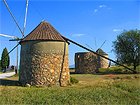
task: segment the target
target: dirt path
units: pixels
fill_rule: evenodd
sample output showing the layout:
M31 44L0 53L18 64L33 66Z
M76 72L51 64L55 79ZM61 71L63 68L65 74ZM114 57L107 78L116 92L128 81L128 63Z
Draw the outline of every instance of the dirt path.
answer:
M9 72L11 73L6 73L0 74L0 78L6 78L11 76L15 74L15 72Z

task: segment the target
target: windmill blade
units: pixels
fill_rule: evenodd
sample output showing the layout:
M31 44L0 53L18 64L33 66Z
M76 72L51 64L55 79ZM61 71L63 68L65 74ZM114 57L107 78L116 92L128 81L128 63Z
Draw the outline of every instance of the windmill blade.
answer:
M18 38L16 37L3 34L0 34L0 36L8 37L13 38Z
M21 38L20 38L8 35L2 34L0 34L0 36L9 37L14 39L8 40L11 41L18 41L23 39Z
M7 55L6 55L1 59L3 59L7 56L17 47L19 47L17 46L21 43L18 43L13 49L9 51Z
M106 40L105 40L101 46L100 48L105 44Z
M94 50L97 50L96 39L94 36L95 43L95 47L96 49Z
M23 36L24 37L25 28L26 22L27 13L28 3L29 0L27 0L26 7L25 18L24 23Z
M91 47L87 44L86 44L88 47L94 51L92 47Z
M23 35L24 35L22 31L14 17L9 8L5 0L2 1L5 3L5 4L7 8L15 22L19 29L22 34Z

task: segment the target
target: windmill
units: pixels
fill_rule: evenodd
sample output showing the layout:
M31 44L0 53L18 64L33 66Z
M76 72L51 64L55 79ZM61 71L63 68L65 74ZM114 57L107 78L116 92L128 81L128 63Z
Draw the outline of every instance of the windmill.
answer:
M63 36L62 36L64 39L80 47L93 53L104 58L109 60L113 62L126 68L132 71L135 71L133 70L132 69L127 67L127 66L121 64L111 59L100 54L85 47L72 40L70 40L70 39ZM24 39L24 33L26 21L27 10L28 4L28 0L27 1L26 8L25 19L23 32L16 21L9 8L8 7L8 6L5 1L6 0L3 0L6 6L13 18L19 29L23 36ZM18 45L14 47L10 52L16 48L19 44L16 44ZM22 39L21 38L21 40L22 40Z
M27 0L26 6L25 17L24 23L24 27L23 31L22 31L14 17L7 4L5 0L2 1L5 3L5 4L7 8L15 22L19 29L22 34L22 38L20 38L13 36L2 34L0 34L0 36L9 37L14 39L8 40L11 41L17 41L17 45L7 54L11 53L17 46L17 71L18 69L18 50L19 40L23 40L21 39L24 38L25 27L26 23L27 14L28 2L30 0ZM16 71L16 73L17 73L17 72Z

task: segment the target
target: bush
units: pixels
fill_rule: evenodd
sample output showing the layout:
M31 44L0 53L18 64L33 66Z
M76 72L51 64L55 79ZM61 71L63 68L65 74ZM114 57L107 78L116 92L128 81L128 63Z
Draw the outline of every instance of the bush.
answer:
M72 84L76 84L80 81L74 77L71 77L70 75L70 82L67 83L69 84L66 84L72 86Z
M76 84L80 81L74 77L71 77L70 75L70 81L72 84Z

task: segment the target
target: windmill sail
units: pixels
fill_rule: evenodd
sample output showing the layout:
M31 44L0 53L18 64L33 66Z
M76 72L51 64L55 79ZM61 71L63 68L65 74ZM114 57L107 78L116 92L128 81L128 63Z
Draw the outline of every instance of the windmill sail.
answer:
M5 3L5 4L7 8L15 22L19 29L23 36L23 33L17 22L14 17L7 4L5 0L2 1Z
M28 1L30 0L27 0L26 6L25 19L24 24L23 35L23 39L24 37L25 28L27 15Z

